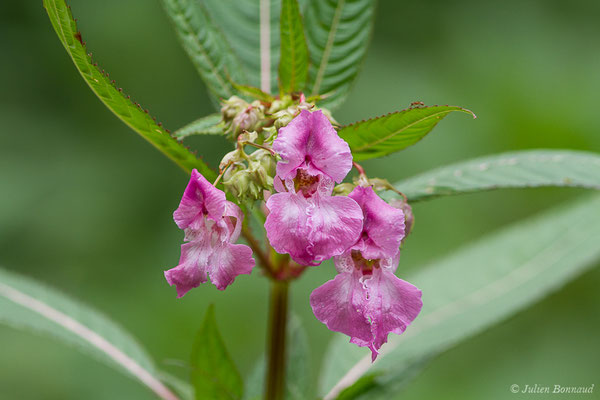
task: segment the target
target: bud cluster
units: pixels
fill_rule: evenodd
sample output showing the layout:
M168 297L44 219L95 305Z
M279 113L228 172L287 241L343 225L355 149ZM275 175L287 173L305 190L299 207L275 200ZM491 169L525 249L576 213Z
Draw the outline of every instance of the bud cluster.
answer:
M234 96L224 101L221 109L223 123L225 127L225 134L228 139L236 142L236 149L225 155L220 164L220 169L225 190L242 201L263 199L265 191L272 192L277 156L271 147L279 129L285 126L303 110L314 111L318 109L313 102L308 102L303 94L298 95L285 95L270 102L256 100L249 102L241 98ZM336 124L328 110L321 109L331 122Z

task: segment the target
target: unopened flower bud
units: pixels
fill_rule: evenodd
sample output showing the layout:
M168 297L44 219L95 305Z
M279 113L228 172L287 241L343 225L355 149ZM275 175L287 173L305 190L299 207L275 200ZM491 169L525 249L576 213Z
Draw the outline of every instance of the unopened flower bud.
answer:
M263 189L271 190L273 187L273 177L269 175L268 171L266 170L264 166L257 162L255 163L251 163L249 170L258 186L259 186Z
M230 132L232 136L231 139L236 139L238 135L244 131L255 131L259 129L265 117L264 114L264 107L259 101L255 101L240 112L234 117L231 123L231 127Z
M271 177L275 175L276 167L276 162L275 157L268 150L260 149L255 151L250 155L250 159L259 163L266 172Z
M227 191L236 197L240 198L245 198L248 191L252 183L252 179L249 173L246 169L242 169L234 172L228 179L223 181L223 184Z
M236 96L231 96L228 100L224 100L221 110L222 115L225 122L229 122L237 115L248 107L250 105L246 101Z
M273 115L276 119L275 120L274 125L276 129L280 129L282 127L286 126L294 119L295 115L294 113L289 111L289 109L290 108L279 111Z
M236 149L236 150L230 152L225 155L221 161L219 165L219 169L222 170L228 166L229 165L237 163L242 161L240 151Z
M334 187L333 191L333 195L340 196L345 196L349 195L356 186L355 184L351 183L343 183Z
M402 241L403 243L404 241L411 231L414 225L414 217L411 206L402 198L395 198L391 200L390 199L389 204L394 207L402 210L404 214L405 218L405 235Z

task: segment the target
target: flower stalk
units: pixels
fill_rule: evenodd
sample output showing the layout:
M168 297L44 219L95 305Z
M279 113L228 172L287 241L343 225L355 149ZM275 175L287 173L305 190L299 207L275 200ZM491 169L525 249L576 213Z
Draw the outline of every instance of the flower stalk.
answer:
M286 331L288 308L288 281L275 280L271 280L269 323L269 332L267 345L268 351L268 362L266 372L266 379L265 400L283 400L284 396L286 365Z

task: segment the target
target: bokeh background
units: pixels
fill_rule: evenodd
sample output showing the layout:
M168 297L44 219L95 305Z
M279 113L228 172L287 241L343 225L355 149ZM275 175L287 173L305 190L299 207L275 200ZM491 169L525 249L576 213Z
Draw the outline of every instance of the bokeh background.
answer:
M224 294L207 284L178 300L161 273L177 263L182 235L171 219L187 180L180 170L108 112L79 76L54 33L40 1L0 2L0 265L46 283L106 313L134 334L166 370L183 377L193 338L208 303L215 303L218 321L226 343L245 376L264 350L267 282L257 273L241 277ZM508 150L538 148L600 149L600 2L593 0L511 0L501 1L459 0L383 1L379 4L372 46L350 99L334 114L343 124L407 107L413 101L470 107L479 116L475 121L464 115L451 115L419 144L393 156L365 163L369 173L393 180L454 161ZM600 344L600 272L597 267L539 303L437 358L398 398L490 399L521 398L508 392L511 384L596 385L595 393L584 398L599 398ZM200 79L180 46L157 0L69 1L93 57L135 99L172 130L213 110ZM0 326L0 399L152 399L151 393L134 381L52 339ZM403 276L489 232L549 207L563 204L585 192L572 189L538 189L491 192L438 200L415 205L417 227L405 245L399 273ZM303 319L310 338L314 379L331 333L312 316L308 300L310 291L335 274L331 264L309 270L293 287L292 309ZM189 140L213 166L229 147L223 138L211 137Z

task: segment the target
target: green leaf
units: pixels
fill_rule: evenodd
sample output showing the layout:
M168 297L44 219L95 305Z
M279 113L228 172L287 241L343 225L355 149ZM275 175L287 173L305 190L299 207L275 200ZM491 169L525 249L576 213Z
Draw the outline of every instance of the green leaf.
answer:
M375 385L358 399L379 399L386 394L393 393L406 381L405 377L422 368L423 361L486 329L529 306L534 302L555 291L597 263L600 258L600 196L596 195L567 205L561 205L540 215L496 232L424 268L406 279L422 290L424 306L422 312L403 335L390 335L388 343L384 345L377 361L371 364L370 355L348 343L348 337L337 336L326 356L321 389L328 393L324 399L334 399L341 390L354 384L365 374L378 374Z
M18 329L26 329L38 333L52 336L66 344L74 346L104 363L138 380L152 390L155 394L164 399L176 399L177 397L163 384L151 358L130 334L106 317L91 308L71 299L57 291L27 278L0 268L0 322Z
M163 382L172 389L178 395L180 400L195 400L194 389L190 383L179 378L173 375L163 371L159 371L159 376L162 382Z
M219 104L220 99L226 99L237 93L231 82L246 82L246 78L240 63L222 32L215 26L202 2L198 0L163 0L164 7L171 19L185 50L207 86L216 104Z
M280 1L272 0L204 0L203 2L213 21L221 30L234 50L241 63L246 76L245 82L238 79L237 83L258 87L264 92L277 93L277 73L280 43L279 33ZM264 6L263 18L261 21L261 5Z
M209 305L207 312L195 342L191 360L192 370L192 382L195 389L196 399L209 399L222 400L241 399L243 395L243 381L234 363L228 354L217 327L214 309L214 305Z
M468 113L476 117L471 111L460 107L450 106L434 106L426 107L422 106L408 109L342 127L339 131L340 137L347 141L352 151L354 160L359 161L367 159L381 157L401 150L416 143L426 135L448 114L455 111Z
M330 94L321 104L332 109L340 105L348 94L362 64L370 39L373 26L375 10L375 0L309 0L304 15L304 21L311 65L309 71L309 84L306 93L310 95L325 94Z
M193 135L220 135L224 134L224 130L221 124L222 120L221 114L211 114L194 121L174 132L174 137L180 140Z
M442 167L396 183L394 187L401 191L412 201L428 199L434 197L503 188L518 188L548 186L562 186L600 189L600 155L593 153L579 151L559 150L528 150L487 156ZM394 192L389 192L382 197L395 196Z
M311 380L310 371L309 347L307 338L300 319L293 314L288 323L287 332L287 350L285 400L304 400L311 397L308 394L314 390ZM265 357L262 357L247 380L246 391L244 398L246 400L259 400L263 398L263 394L265 373Z
M67 51L81 75L92 90L109 109L126 124L187 172L195 168L210 180L216 179L216 174L201 160L197 159L191 152L171 137L169 133L136 103L132 103L113 82L109 81L108 75L100 71L87 52L69 8L63 0L44 0L43 3L52 24L61 42Z
M265 92L258 88L251 86L234 84L234 87L241 93L253 99L257 99L269 103L275 100L275 97Z
M290 93L304 90L308 74L308 50L303 27L302 18L297 0L283 0L281 8L280 31L281 48L280 52L279 71L279 84L281 93Z

